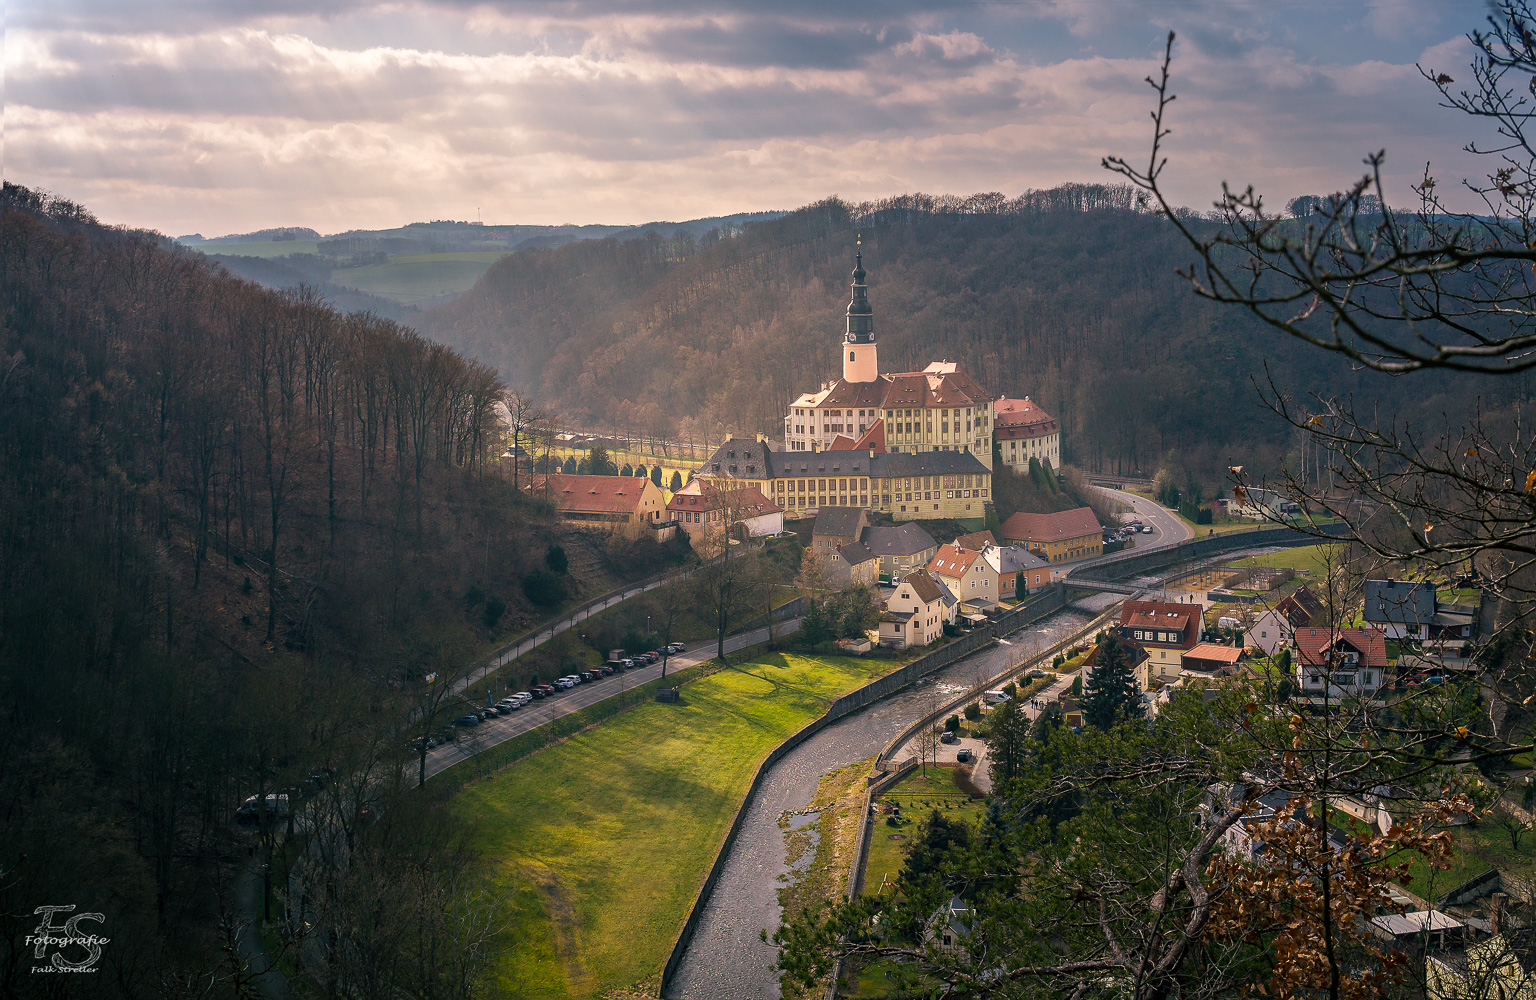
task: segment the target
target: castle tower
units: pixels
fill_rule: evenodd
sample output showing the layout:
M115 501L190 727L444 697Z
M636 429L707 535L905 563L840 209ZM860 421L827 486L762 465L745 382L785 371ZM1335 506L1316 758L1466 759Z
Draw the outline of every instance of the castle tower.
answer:
M878 377L877 349L873 325L872 309L867 299L866 273L862 266L862 251L856 253L856 267L852 273L851 300L847 310L847 330L843 347L843 380L849 382L874 382Z

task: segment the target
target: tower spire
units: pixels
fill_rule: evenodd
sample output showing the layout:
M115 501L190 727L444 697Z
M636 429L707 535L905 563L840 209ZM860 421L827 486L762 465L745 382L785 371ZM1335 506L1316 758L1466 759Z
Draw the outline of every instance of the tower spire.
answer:
M862 237L856 243L855 267L852 273L851 298L847 310L847 324L845 336L843 369L845 382L872 382L879 378L872 310L867 297L866 273L862 265Z

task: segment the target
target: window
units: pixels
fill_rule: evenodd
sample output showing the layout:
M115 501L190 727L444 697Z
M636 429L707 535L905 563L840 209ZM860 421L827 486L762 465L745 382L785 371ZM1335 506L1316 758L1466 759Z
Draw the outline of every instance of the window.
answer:
M850 350L849 359L850 362L855 360L855 353Z

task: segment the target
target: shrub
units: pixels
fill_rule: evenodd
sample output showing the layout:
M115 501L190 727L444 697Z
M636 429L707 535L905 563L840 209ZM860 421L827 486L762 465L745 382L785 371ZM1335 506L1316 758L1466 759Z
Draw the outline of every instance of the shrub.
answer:
M951 715L945 720L944 727L945 730L952 733L957 733L960 727L960 719L958 715Z
M1071 688L1071 696L1075 699L1080 699L1082 695L1082 677L1079 673L1074 679Z
M1201 507L1198 511L1195 523L1199 525L1209 525L1213 523L1213 511L1208 507Z
M619 471L618 475L625 477L634 477L635 471L632 465L626 462Z
M1018 689L1016 683L1010 681L1009 683L1005 684L1002 690L1012 698L1016 698Z
M471 584L465 593L464 600L469 607L473 607L477 606L483 602L485 598L485 594L482 588L477 584Z
M964 717L970 721L975 721L979 719L981 714L980 704L974 702L967 705L964 709Z
M663 486L663 469L658 465L654 465L650 468L649 477L655 485L659 488Z
M482 619L486 630L493 630L503 615L506 609L506 603L498 597L492 596L486 600L482 613Z
M568 570L568 559L562 545L553 544L548 547L545 557L546 567L552 572L559 575L565 575Z
M681 490L684 486L680 471L674 471L670 480L669 489L674 492Z
M553 607L559 605L567 596L566 587L561 578L548 570L536 569L528 574L523 580L523 590L526 597L533 603L542 607Z
M1053 669L1059 669L1066 661L1066 656L1059 654L1052 660L1052 665Z
M562 473L570 475L578 473L579 465L574 456L568 456L561 468Z

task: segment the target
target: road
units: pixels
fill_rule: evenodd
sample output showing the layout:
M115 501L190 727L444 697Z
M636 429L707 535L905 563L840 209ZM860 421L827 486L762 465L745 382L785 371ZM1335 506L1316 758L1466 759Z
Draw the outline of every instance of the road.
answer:
M459 740L433 749L427 755L427 777L431 776L482 751L560 717L597 703L623 691L662 677L663 663L612 675L528 704L509 715L493 717L477 726L459 730ZM698 644L697 648L668 658L665 667L669 673L707 661L715 656L716 642L706 641ZM727 653L769 641L768 627L728 637L724 645ZM781 638L799 630L801 620L797 618L773 625L774 636Z
M533 633L502 649L484 665L455 681L452 688L455 693L463 691L514 659L550 641L556 636L585 621L595 613L599 613L626 600L690 575L690 570L617 590L584 605L558 620L542 625Z
M1193 536L1193 531L1182 519L1153 500L1123 491L1099 487L1094 487L1108 497L1131 506L1142 521L1155 529L1152 535L1139 534L1135 536L1134 552L1144 552L1166 548L1187 540ZM1070 565L1072 570L1114 561L1123 557L1123 551L1084 559Z

